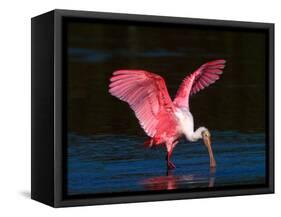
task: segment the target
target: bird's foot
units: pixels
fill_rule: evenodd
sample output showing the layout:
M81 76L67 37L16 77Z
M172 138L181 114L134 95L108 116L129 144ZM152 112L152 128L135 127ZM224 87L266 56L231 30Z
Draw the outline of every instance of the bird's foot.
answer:
M170 161L168 161L168 166L167 164L168 168L169 169L175 169L176 167L174 163Z

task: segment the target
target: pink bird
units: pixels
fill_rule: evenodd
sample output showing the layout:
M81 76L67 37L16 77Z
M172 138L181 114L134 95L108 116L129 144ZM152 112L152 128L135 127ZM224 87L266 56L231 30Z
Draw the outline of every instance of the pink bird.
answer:
M211 136L209 130L205 127L200 127L194 131L194 120L189 108L189 100L190 96L202 90L219 79L226 62L225 60L216 60L204 64L191 74L184 79L177 92L175 99L172 101L169 95L164 79L158 75L147 71L139 70L119 70L114 72L110 80L109 90L110 94L118 98L123 101L127 102L134 112L141 126L150 139L144 143L148 147L161 145L165 145L167 150L167 169L174 169L175 166L171 159L172 152L181 137L185 136L188 141L193 142L202 139L209 153L210 163L210 167L215 167L216 163L214 157L211 144Z

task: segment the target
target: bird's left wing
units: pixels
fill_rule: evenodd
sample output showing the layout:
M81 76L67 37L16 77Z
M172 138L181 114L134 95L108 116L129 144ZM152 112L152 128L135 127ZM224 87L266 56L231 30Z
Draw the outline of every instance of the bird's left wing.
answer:
M189 109L189 97L215 82L215 81L219 79L221 74L224 72L222 70L225 66L225 62L227 61L220 59L222 60L217 60L205 63L194 72L190 75L187 76L183 81L178 90L175 98L173 102L175 106L176 107Z
M133 110L140 123L140 124L148 136L153 137L157 132L157 127L160 122L159 119L160 115L163 117L171 117L172 112L174 108L172 101L168 93L166 85L164 79L160 76L146 71L140 70L119 70L114 72L110 80L109 91L112 95L118 98L123 101L127 102Z

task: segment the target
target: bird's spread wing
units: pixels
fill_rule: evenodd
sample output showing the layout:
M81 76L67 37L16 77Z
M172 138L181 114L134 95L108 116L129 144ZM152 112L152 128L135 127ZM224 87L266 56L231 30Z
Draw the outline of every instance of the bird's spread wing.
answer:
M185 108L189 108L189 99L190 95L192 95L202 90L206 87L210 85L220 78L220 76L223 72L222 70L225 66L225 60L217 60L206 63L203 65L190 75L187 76L183 81L178 90L175 98L173 102L175 106L176 107Z
M157 132L157 126L161 121L159 116L174 119L170 116L173 114L174 108L173 104L169 95L167 89L164 79L160 76L146 71L138 70L119 70L114 72L110 80L109 91L112 95L118 98L123 101L127 102L133 110L141 125L144 130L148 136L153 137Z

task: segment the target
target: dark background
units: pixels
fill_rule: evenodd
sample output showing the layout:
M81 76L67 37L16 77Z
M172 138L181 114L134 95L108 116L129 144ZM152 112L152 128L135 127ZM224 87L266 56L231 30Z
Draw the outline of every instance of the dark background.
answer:
M68 82L67 86L68 96L68 132L85 135L110 134L145 135L138 123L133 112L126 103L122 102L108 93L109 79L114 71L120 69L141 69L160 74L165 80L172 99L185 76L191 73L206 62L217 59L225 59L227 63L224 73L216 83L191 97L190 106L195 122L195 127L204 126L211 130L223 131L230 130L244 132L265 132L265 95L266 55L267 49L266 34L260 31L237 29L215 29L211 27L179 26L157 26L152 24L136 23L129 25L125 23L108 24L99 21L90 23L70 22L67 26L67 64Z

